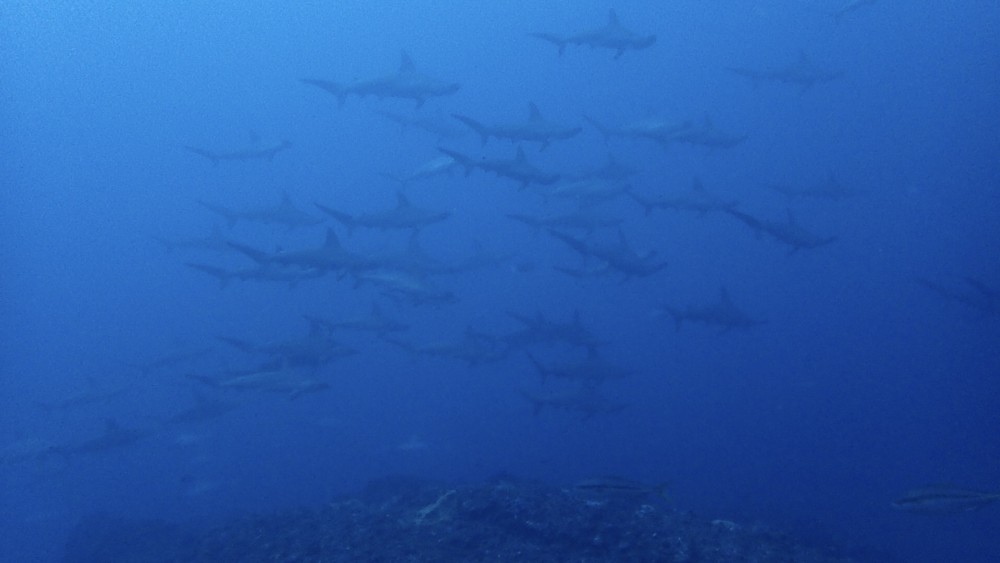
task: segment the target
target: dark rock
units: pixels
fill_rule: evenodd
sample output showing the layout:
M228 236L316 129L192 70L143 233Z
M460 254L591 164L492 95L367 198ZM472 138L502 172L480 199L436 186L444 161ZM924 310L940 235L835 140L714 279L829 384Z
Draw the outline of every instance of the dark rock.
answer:
M765 529L718 520L713 521L670 509L659 498L582 497L574 491L527 481L496 479L487 484L451 487L404 478L390 478L371 483L359 498L341 498L324 506L244 519L195 535L161 523L104 520L81 523L67 547L67 562L153 561L157 562L278 561L315 562L365 561L406 562L435 561L650 561L704 563L741 561L815 563L850 561L823 550L800 545L788 537Z

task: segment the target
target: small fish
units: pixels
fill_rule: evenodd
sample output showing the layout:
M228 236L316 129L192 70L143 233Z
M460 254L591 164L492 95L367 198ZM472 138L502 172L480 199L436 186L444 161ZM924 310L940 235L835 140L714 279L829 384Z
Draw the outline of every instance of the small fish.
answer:
M574 485L574 489L582 493L604 496L626 496L635 497L658 496L666 499L666 483L650 485L617 476L607 476L582 480Z
M964 489L945 485L933 485L927 487L911 490L891 504L895 509L918 513L941 514L965 512L979 509L1000 499L1000 492L987 492Z

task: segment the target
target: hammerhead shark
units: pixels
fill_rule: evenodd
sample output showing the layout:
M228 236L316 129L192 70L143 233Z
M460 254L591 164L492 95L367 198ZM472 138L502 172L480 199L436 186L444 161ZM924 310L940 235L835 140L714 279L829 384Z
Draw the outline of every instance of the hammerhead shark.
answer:
M466 175L470 174L473 169L478 169L511 179L520 183L522 189L533 183L543 185L553 184L559 180L559 174L544 172L528 162L522 147L519 146L514 159L480 159L448 149L438 147L441 152L453 158L465 171Z
M750 227L758 234L765 233L777 240L791 246L790 254L801 248L810 249L825 245L835 241L837 237L821 237L806 230L798 224L789 209L787 213L787 220L783 222L759 219L731 208L723 210Z
M844 17L860 10L865 7L875 5L877 0L853 0L853 1L838 9L829 12L829 14L834 20L834 21L839 23Z
M317 207L347 227L350 234L355 227L364 227L382 230L401 230L410 229L417 231L426 226L445 220L450 216L450 212L439 212L425 209L414 206L403 193L397 192L397 204L394 208L382 211L356 215L349 214L318 203Z
M302 211L295 206L288 194L284 193L281 201L278 205L243 211L238 211L222 206L201 201L198 202L211 211L223 217L231 229L239 220L266 224L273 224L282 225L290 229L312 226L321 223L324 219L317 218Z
M541 376L545 378L549 376L591 385L599 384L607 380L623 379L635 373L635 369L625 368L609 362L601 357L596 347L588 347L586 358L582 360L558 365L545 366L531 354L526 354Z
M608 268L612 269L624 274L626 280L632 277L647 277L665 268L667 264L665 261L655 261L656 251L650 251L642 255L635 252L627 242L621 229L618 230L618 239L617 244L602 244L577 238L552 229L548 229L549 234L565 243L585 257L594 257L606 263Z
M749 79L755 84L763 81L783 83L798 86L803 93L816 85L830 82L843 76L843 72L822 68L814 64L804 53L800 52L798 60L786 65L761 70L738 67L729 67L728 70L738 75Z
M607 23L601 28L570 35L559 35L551 33L529 33L528 35L556 45L561 56L564 52L567 44L588 46L592 48L603 48L615 51L615 59L621 57L626 50L638 50L647 48L656 42L656 35L640 35L629 30L622 26L614 9L609 10Z
M283 394L290 400L295 399L305 394L322 391L329 388L329 384L301 374L296 370L283 366L279 368L266 367L247 373L236 375L227 375L221 378L216 378L204 375L189 374L188 376L211 387L222 389L247 390L269 392Z
M375 260L348 250L342 246L333 228L327 228L325 243L317 248L297 250L288 250L270 253L231 241L230 246L262 265L276 265L300 268L304 270L326 272L337 270L340 274L374 268L378 265Z
M510 140L516 142L522 141L537 142L541 144L541 150L546 149L550 141L568 139L574 137L582 131L582 127L569 126L549 121L543 118L536 105L532 101L528 106L528 118L527 122L503 124L488 125L461 114L452 114L455 118L465 124L479 135L484 146L491 137Z
M49 452L68 458L79 454L96 454L133 445L148 436L151 432L147 430L138 430L120 426L114 419L106 419L104 432L99 436L77 443L53 446Z
M185 149L195 154L203 157L211 161L213 165L218 165L220 161L239 161L262 160L271 161L279 153L292 147L294 145L289 141L285 140L280 143L271 147L260 149L246 149L228 152L217 152L191 146L184 146Z
M460 89L460 84L443 81L422 73L417 70L408 54L404 50L401 54L401 62L397 73L346 84L326 80L306 78L301 79L302 82L322 89L337 97L338 105L342 106L348 96L352 94L362 97L369 96L409 99L414 100L418 109L431 97L451 95Z
M717 302L701 306L689 306L685 308L681 308L665 305L658 313L669 315L674 321L678 331L684 321L697 322L720 327L724 333L735 328L749 328L759 325L765 322L753 318L737 307L732 301L727 290L722 288Z
M584 385L577 389L566 391L551 391L545 394L530 392L524 389L518 390L522 397L532 405L533 414L538 415L547 407L551 409L579 412L586 420L598 414L612 414L620 412L626 408L627 404L615 402L600 394L593 385Z
M523 223L538 232L543 228L568 229L578 229L590 234L599 229L610 227L617 227L624 221L620 218L611 217L593 212L586 208L583 208L573 212L549 217L535 217L527 215L511 213L506 215L510 219Z
M644 208L646 214L648 215L655 209L668 209L688 211L694 211L702 215L709 212L733 208L736 204L736 201L725 200L705 190L701 181L695 177L692 188L688 192L666 195L642 195L631 192L627 192L631 198Z

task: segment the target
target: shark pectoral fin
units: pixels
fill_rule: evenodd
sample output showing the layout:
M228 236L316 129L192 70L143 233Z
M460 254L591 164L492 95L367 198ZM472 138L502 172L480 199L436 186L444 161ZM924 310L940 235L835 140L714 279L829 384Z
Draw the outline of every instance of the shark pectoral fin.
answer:
M617 60L624 54L624 50L622 49L618 49L614 57L615 60Z

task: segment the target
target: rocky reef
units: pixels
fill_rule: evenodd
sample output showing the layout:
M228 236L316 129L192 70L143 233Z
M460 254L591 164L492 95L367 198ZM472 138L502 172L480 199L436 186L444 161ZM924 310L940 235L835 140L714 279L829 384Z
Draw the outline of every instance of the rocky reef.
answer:
M67 543L65 561L75 563L128 561L155 562L275 562L312 562L531 561L544 562L651 561L700 563L723 562L845 562L851 560L824 549L802 545L785 535L756 526L703 518L673 509L663 499L646 495L587 495L572 487L565 488L501 477L488 483L454 486L402 478L388 478L371 483L359 496L342 498L317 507L238 519L207 530L194 531L161 522L131 521L104 517L90 518L80 523Z

